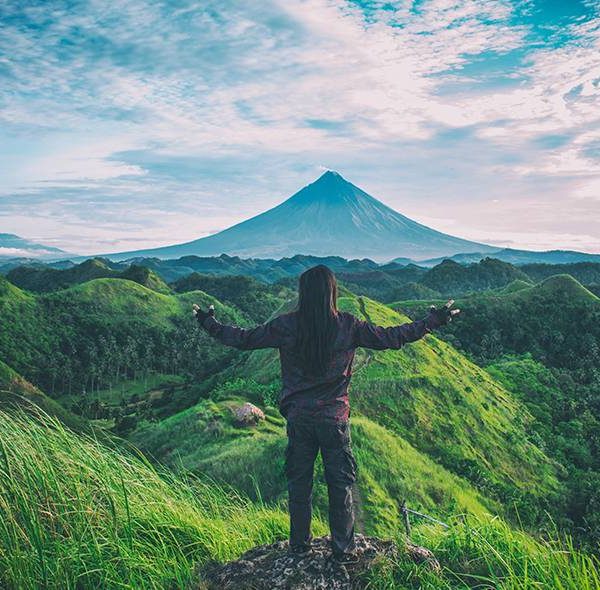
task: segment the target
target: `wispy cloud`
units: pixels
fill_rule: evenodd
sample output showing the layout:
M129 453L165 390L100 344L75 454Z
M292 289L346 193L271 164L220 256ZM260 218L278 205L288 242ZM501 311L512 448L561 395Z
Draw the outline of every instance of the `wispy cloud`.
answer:
M556 239L554 246L600 250L592 220L600 218L600 5L583 0L552 7L540 0L430 0L386 2L331 0L273 0L261 3L136 0L23 3L15 0L0 5L0 223L6 231L57 239L66 250L92 252L165 244L205 235L274 204L319 174L319 166L334 168L402 212L439 229L472 238L535 248Z

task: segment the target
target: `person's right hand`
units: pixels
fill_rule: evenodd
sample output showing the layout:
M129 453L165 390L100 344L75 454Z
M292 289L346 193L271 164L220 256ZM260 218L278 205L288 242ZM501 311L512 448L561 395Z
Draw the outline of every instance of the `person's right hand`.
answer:
M197 304L193 304L192 311L193 314L196 318L200 325L203 325L204 321L209 317L214 317L215 311L214 305L210 305L207 311L202 310Z
M433 304L429 310L429 314L426 318L427 328L434 329L444 325L451 321L454 316L460 313L460 309L451 309L451 307L454 303L454 299L450 299L445 305L440 308L436 308Z

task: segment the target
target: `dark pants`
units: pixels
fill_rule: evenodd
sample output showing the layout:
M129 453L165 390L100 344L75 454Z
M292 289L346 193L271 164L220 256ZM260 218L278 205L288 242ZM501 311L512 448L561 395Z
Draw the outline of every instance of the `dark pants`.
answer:
M325 418L299 417L287 422L288 443L286 454L285 469L288 482L290 522L290 546L301 546L309 544L311 540L311 509L314 463L320 448L324 466L329 498L329 522L331 533L331 544L334 554L354 550L354 519L351 487L356 479L356 463L351 450L350 426L348 421L340 422Z

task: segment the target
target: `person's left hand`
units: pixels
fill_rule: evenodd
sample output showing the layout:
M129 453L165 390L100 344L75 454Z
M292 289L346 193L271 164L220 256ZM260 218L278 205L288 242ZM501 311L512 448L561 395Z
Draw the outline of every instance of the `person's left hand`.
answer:
M445 305L440 308L436 308L433 304L431 307L428 315L426 319L429 328L433 328L434 329L444 325L451 321L454 316L460 313L460 309L451 309L451 307L454 303L454 299L450 299Z
M209 317L214 317L215 311L214 305L210 305L207 311L202 310L197 304L193 304L192 309L193 314L196 318L199 324L203 325L204 321Z

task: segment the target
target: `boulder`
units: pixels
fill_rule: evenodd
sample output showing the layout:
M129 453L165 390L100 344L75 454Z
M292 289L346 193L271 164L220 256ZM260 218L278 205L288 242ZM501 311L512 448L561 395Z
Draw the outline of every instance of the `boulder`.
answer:
M235 426L241 427L256 426L260 421L265 419L265 414L261 409L251 403L247 402L242 405L232 409Z
M429 550L409 544L401 552L394 542L361 535L356 535L358 563L351 566L344 566L332 560L328 537L321 537L314 539L312 552L304 557L288 553L288 541L283 541L254 548L244 554L237 560L225 564L211 563L199 568L196 573L195 581L189 589L200 590L359 590L366 587L361 581L361 575L379 560L395 559L402 553L419 563L423 563L435 570L439 571L440 565Z

